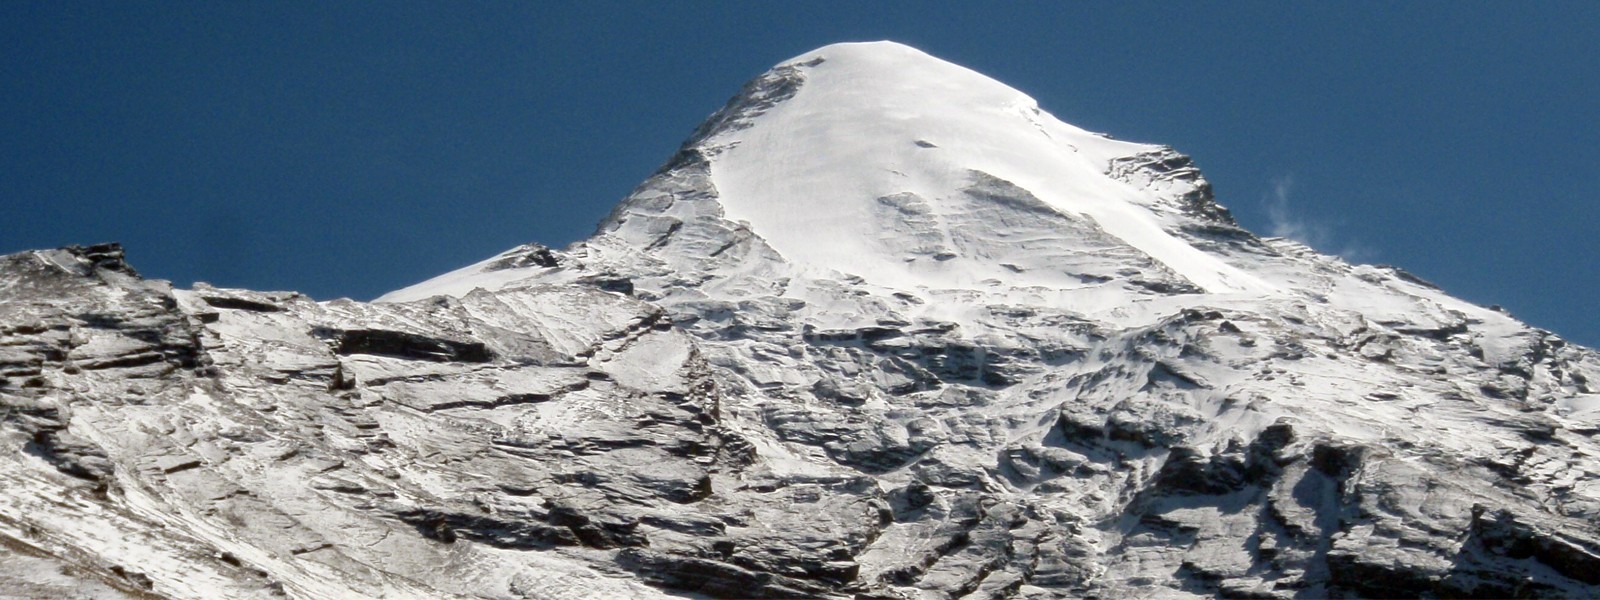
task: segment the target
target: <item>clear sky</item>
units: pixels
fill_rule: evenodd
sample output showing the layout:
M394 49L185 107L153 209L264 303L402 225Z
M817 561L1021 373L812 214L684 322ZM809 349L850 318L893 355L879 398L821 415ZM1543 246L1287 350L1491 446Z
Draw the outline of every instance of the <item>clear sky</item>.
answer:
M531 240L559 247L587 236L609 208L669 156L686 135L751 77L782 60L832 42L893 39L987 74L1028 93L1062 120L1123 139L1168 144L1192 155L1243 224L1261 234L1289 234L1357 261L1398 265L1478 304L1501 304L1526 321L1590 346L1600 346L1600 2L950 2L81 2L0 2L0 252L104 241L123 241L134 266L150 277L250 288L299 290L318 298L370 298Z

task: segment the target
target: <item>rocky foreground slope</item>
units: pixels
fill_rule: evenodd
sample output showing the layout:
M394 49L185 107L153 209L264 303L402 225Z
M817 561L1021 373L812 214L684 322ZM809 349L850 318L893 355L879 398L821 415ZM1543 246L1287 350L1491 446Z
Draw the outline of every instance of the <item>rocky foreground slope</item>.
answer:
M138 277L114 244L0 257L0 594L16 597L573 598L662 597L1574 597L1600 594L1600 356L1494 310L1467 304L1396 268L1348 264L1288 240L1260 238L1236 226L1188 158L1168 148L1116 141L1063 124L1014 89L901 45L881 43L828 46L784 63L751 82L607 218L593 238L561 251L530 244L369 303L206 287L185 290Z

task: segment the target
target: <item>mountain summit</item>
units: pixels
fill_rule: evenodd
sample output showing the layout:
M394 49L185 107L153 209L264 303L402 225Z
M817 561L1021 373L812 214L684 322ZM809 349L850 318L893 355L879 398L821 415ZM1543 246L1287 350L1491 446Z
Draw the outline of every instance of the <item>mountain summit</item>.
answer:
M560 250L530 243L367 303L197 286L189 291L138 278L115 244L0 256L0 583L24 596L545 598L625 597L1050 598L1115 597L1579 597L1600 593L1600 356L1389 267L1349 264L1288 240L1256 237L1233 222L1191 160L1170 148L1117 141L1061 123L1016 89L898 43L831 45L784 62L750 82L608 216L591 238Z
M1168 148L1117 141L1073 127L1040 110L1032 98L988 77L893 42L836 44L790 59L750 82L725 108L707 120L664 169L667 174L703 178L702 192L715 203L720 219L748 230L796 269L857 275L885 285L980 289L1002 285L1069 289L1083 287L1085 273L1059 267L1117 247L1110 272L1134 264L1162 277L1217 293L1270 291L1274 287L1197 249L1168 230L1177 227L1183 214L1203 213L1220 225L1232 225L1189 160ZM655 196L635 194L601 225L603 233L630 230L629 215L659 215ZM384 298L412 298L435 291L426 286Z
M1114 141L1070 126L1041 111L1033 99L997 81L896 43L831 45L788 61L762 77L722 113L713 118L687 150L709 159L709 173L728 220L745 223L791 263L860 274L876 281L970 287L992 278L1030 284L1059 282L1054 273L1033 273L1023 278L1001 265L1011 261L1036 272L1052 259L1035 251L1051 245L1049 238L1077 233L1119 242L1212 291L1248 289L1250 278L1162 232L1158 215L1161 206L1139 188L1107 171L1113 159L1163 152L1162 148Z

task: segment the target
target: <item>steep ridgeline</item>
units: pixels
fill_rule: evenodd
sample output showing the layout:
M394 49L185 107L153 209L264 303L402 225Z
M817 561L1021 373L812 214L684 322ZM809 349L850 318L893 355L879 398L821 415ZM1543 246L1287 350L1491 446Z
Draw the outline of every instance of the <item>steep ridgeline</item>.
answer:
M70 248L0 257L0 591L28 596L155 597L862 597L1578 597L1600 592L1600 356L1388 267L1352 265L1287 240L1259 238L1236 226L1189 159L1169 148L1117 141L1064 124L1010 87L896 43L830 45L784 63L752 81L605 219L594 236L563 251L531 244L367 303L204 287L186 291L136 277L115 247Z

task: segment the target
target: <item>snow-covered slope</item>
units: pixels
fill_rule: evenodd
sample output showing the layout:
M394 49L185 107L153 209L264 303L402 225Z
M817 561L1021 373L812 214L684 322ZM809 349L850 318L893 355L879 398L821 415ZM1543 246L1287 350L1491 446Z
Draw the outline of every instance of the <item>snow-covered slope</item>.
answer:
M1148 192L1149 179L1128 180L1109 170L1114 160L1143 156L1182 161L1167 148L1117 141L1073 127L1040 110L1033 99L990 78L896 43L833 45L787 61L762 78L730 108L707 122L690 142L690 150L709 160L707 185L715 191L723 219L751 229L791 266L811 273L850 273L886 286L982 289L996 285L1074 289L1084 287L1084 273L1062 268L1086 244L1116 245L1123 261L1171 274L1212 293L1266 293L1275 287L1162 230L1163 220L1183 206ZM393 293L382 300L424 297L436 292L498 287L509 274L491 271L469 280L456 276Z
M1165 147L1115 141L1057 121L1019 91L901 44L830 45L783 63L752 81L610 214L593 237L562 251L529 244L365 304L211 288L182 291L132 277L113 249L76 249L9 256L0 271L7 440L6 489L24 490L0 510L0 580L89 594L357 596L598 597L684 593L723 597L1237 597L1591 596L1600 591L1599 356L1493 310L1471 305L1395 268L1349 264L1288 240L1259 238L1237 227L1189 158ZM77 568L81 583L48 574Z

